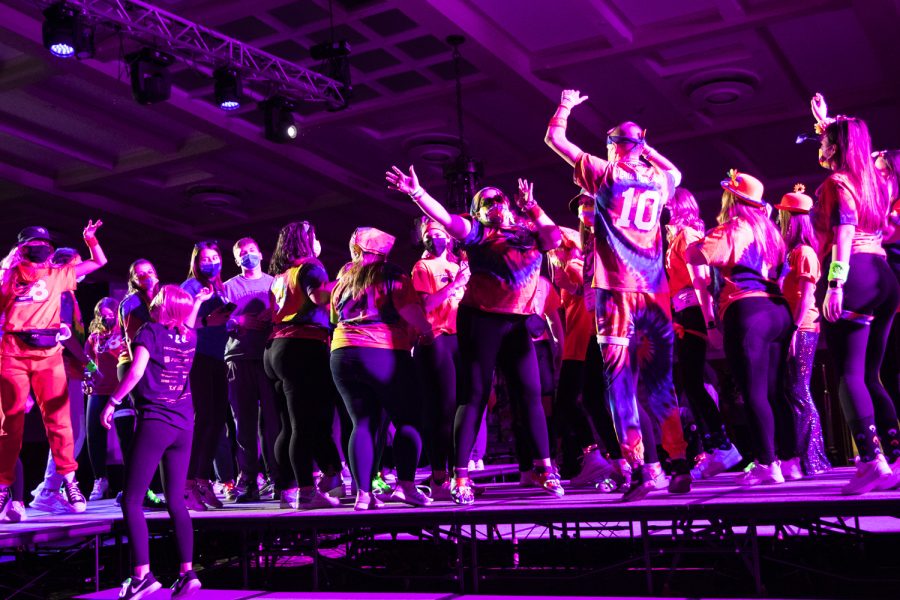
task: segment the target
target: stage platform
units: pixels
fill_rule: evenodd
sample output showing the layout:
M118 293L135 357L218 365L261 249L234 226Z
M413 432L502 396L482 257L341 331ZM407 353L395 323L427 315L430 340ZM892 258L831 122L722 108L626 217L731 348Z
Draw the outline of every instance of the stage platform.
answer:
M663 557L696 553L698 543L706 552L739 555L758 594L764 589L760 545L763 538L811 537L817 539L841 537L858 544L875 535L900 533L900 490L874 492L858 497L840 495L840 489L854 472L851 468L840 468L813 478L772 486L746 488L736 485L737 473L722 474L710 480L695 482L691 493L682 496L656 490L641 502L623 503L620 494L602 494L594 490L568 490L565 497L558 500L537 489L522 488L514 483L487 484L485 493L473 506L459 507L446 500L421 509L390 503L381 510L354 512L350 498L338 508L308 511L280 510L273 501L192 513L197 538L225 535L235 547L233 565L240 568L245 587L279 565L288 544L294 553L306 556L312 568L311 587L318 590L322 571L338 563L374 559L369 549L410 541L448 543L457 558L447 577L457 582L459 592L478 592L480 582L493 575L503 575L506 567L495 569L487 559L479 563L479 551L508 548L510 568L518 568L520 548L528 543L546 542L599 543L617 540L630 541L634 551L615 565L603 565L603 569L620 568L642 570L648 593L654 593L654 572ZM120 509L110 500L91 503L83 515L53 516L31 511L26 523L0 525L0 550L45 545L81 539L91 542L97 559L95 572L100 578L99 549L103 542L123 544L124 528ZM147 513L151 533L166 535L170 528L167 513Z

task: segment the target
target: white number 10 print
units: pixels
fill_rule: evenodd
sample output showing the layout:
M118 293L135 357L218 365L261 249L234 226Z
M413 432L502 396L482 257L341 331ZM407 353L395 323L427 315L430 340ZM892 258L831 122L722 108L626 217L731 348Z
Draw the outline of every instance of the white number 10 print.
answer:
M616 222L617 226L624 227L633 227L642 231L650 231L657 222L657 213L660 202L660 194L655 190L644 190L639 193L635 202L636 188L628 188L622 196L624 203L619 217ZM632 209L634 209L634 216L632 219Z

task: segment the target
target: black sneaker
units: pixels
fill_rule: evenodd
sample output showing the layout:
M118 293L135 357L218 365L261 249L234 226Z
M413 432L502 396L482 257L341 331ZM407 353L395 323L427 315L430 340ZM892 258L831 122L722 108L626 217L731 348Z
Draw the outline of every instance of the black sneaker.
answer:
M118 597L120 600L136 600L148 596L162 587L152 573L148 573L143 579L132 577L124 581Z
M76 480L69 481L65 479L63 481L63 493L66 501L71 508L70 512L77 513L81 513L85 511L87 506L87 502L83 494L80 490Z
M652 490L656 489L653 483L653 476L648 470L649 468L645 465L641 465L638 469L634 470L629 487L625 491L623 497L623 502L631 502L638 501L646 497Z
M152 491L153 490L148 489L143 500L142 504L144 508L150 511L167 511L167 506L166 502Z
M170 589L172 589L171 598L187 598L194 595L201 588L201 584L194 570L190 570L177 579Z
M243 504L260 502L260 490L255 486L249 486L247 490L236 495L234 500L235 504Z
M11 489L7 486L0 486L0 521L3 521L5 518L8 510L12 503L11 493Z
M185 504L189 511L194 511L199 512L207 510L207 506L202 501L199 491L196 486L185 489L184 494Z

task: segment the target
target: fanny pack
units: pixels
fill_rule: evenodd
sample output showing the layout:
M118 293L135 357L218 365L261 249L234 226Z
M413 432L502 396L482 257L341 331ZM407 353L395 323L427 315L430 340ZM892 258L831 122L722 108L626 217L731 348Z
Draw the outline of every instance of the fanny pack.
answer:
M55 347L58 343L58 337L60 333L60 329L36 329L32 330L9 332L17 337L28 346L39 349L46 349Z

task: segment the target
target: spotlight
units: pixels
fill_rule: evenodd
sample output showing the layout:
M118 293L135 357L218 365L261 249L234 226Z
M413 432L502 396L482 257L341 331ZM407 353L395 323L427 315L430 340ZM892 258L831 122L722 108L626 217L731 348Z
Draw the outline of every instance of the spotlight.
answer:
M215 100L217 105L223 110L230 111L240 108L241 104L242 88L240 76L237 70L231 67L220 67L214 71L215 87Z
M168 67L174 62L174 58L170 55L155 49L145 47L139 51L128 54L125 58L130 70L132 90L134 98L139 104L148 105L168 100L171 92L171 79Z
M286 143L296 139L299 131L292 112L297 108L294 103L282 97L274 97L262 103L265 116L265 139L278 143Z
M74 8L66 5L63 1L52 5L43 11L45 18L42 29L43 44L53 55L62 58L70 58L74 56L81 58L88 58L94 55L94 33L92 27L85 22L83 15Z

